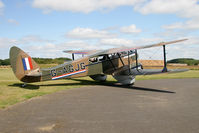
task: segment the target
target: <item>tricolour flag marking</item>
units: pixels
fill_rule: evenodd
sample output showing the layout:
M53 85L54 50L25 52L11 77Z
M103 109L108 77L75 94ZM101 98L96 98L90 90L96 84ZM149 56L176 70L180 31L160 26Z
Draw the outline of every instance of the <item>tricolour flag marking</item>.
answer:
M30 57L28 57L29 64L30 66L31 71L33 68L32 62Z
M23 57L22 59L24 70L27 70L26 63L25 64L25 59Z
M32 62L30 57L25 57L27 58L22 58L22 62L23 64L24 70L32 70L33 68Z
M27 70L30 70L30 66L28 58L25 58L25 62L26 64Z

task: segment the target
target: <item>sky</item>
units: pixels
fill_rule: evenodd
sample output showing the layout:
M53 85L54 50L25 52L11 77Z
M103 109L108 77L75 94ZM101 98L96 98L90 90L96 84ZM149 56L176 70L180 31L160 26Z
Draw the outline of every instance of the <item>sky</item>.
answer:
M60 57L70 57L71 55L62 52L65 50L98 50L124 46L133 47L174 40L186 38L190 40L173 45L167 46L167 51L168 59L181 58L192 58L199 59L199 9L199 0L116 0L51 0L0 0L0 59L9 58L9 50L11 46L16 46L22 49L33 57L53 58ZM138 51L140 59L162 59L162 48L158 47Z

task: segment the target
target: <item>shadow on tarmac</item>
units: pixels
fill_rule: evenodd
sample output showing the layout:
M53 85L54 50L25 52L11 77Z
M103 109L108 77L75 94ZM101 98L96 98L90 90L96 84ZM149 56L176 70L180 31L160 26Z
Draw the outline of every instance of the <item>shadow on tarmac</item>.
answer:
M31 90L35 90L40 88L40 86L64 86L71 85L69 86L78 85L96 85L117 87L122 88L134 90L147 91L153 92L166 93L176 93L176 92L164 90L150 88L140 87L135 86L131 85L124 85L120 84L115 81L109 81L103 82L91 81L80 79L70 79L72 80L80 82L78 83L70 83L54 84L48 84L38 85L28 84L24 87L21 86L24 84L20 83L16 83L8 86L17 87L18 87Z

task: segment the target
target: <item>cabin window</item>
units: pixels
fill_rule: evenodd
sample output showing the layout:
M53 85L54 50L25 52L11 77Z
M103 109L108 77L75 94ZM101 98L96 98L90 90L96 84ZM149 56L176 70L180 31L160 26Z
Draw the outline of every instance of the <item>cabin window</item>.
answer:
M118 58L118 56L115 52L114 54L109 54L109 58L112 59Z
M135 52L135 50L131 50L130 49L129 54L134 54Z
M89 59L89 62L94 63L103 61L107 60L107 58L104 54L103 56L93 57Z
M128 52L126 51L124 51L120 53L122 54L120 55L124 56L128 55Z
M120 56L125 57L123 56L127 56L129 55L127 54L131 55L135 53L135 50L130 50L128 54L128 52L129 51L124 51L120 53Z
M89 62L93 63L98 62L98 61L97 57L93 57L89 59Z

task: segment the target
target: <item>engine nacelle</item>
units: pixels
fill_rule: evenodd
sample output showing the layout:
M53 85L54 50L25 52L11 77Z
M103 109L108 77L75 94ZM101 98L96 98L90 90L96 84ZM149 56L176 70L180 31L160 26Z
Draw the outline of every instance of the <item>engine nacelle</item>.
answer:
M134 84L135 80L135 76L129 75L113 75L114 78L120 83L124 85L129 85Z
M95 75L92 75L89 77L96 81L101 81L102 82L106 81L107 77L107 75L99 74Z

